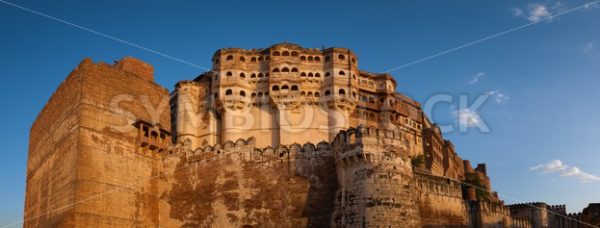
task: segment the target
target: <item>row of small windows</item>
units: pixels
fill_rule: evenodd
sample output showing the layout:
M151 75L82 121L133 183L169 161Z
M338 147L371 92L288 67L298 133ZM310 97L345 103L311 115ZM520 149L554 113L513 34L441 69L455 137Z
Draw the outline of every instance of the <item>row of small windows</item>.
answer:
M295 57L299 56L299 53L295 51L291 52L285 51L282 52L276 51L271 55L276 56L290 56ZM299 58L303 61L313 61L320 62L321 58L318 56L302 56ZM269 57L268 56L264 57L260 56L261 57L253 57L251 58L251 62L262 61L268 61ZM345 60L345 55L339 53L338 58L340 60ZM226 58L227 61L233 60L234 56L229 54ZM246 60L245 56L240 56L240 61L245 62ZM325 61L330 61L330 60L329 56L325 56ZM353 57L351 62L356 63L355 57L354 59ZM213 60L217 63L218 63L218 59Z
M273 71L274 73L283 72L298 72L298 69L294 67L290 70L289 68L285 67L280 70L278 69L280 68L274 68ZM310 72L306 73L307 72L301 72L300 75L302 77L321 77L321 73L314 73ZM252 73L249 78L256 78L256 77L260 78L265 77L269 77L269 73L265 73L265 74L261 73L255 74L257 73ZM227 77L233 76L233 72L229 71L225 73ZM242 73L239 74L239 77L244 78L246 78L246 74L242 72ZM338 75L345 75L347 74L343 71L339 71ZM326 72L324 77L326 77L330 76L330 72ZM370 85L374 84L371 82L369 82L369 86ZM367 82L363 81L363 84Z
M269 77L269 73L263 74L264 73L260 73L256 74L257 73L252 73L250 76L250 78L254 78L258 77L260 78L265 77ZM242 73L239 74L239 77L244 78L246 77L246 74L242 72ZM226 73L226 76L233 76L233 73L229 71L229 72Z
M320 97L320 93L318 92L309 92L307 93L303 91L301 92L301 96L306 97Z
M269 57L267 56L264 57L262 56L258 57L251 57L250 61L252 62L263 61L268 61L269 59ZM228 55L226 58L227 61L230 61L234 59L234 56L232 55ZM240 56L239 60L243 62L247 61L245 60L247 59L243 56ZM218 59L214 59L215 63L218 63Z
M281 69L281 71L280 70L279 68L275 68L271 71L273 72L298 72L298 68L295 67L291 68L291 71L289 68L285 67Z
M322 59L318 56L307 56L309 57L305 56L301 56L300 59L303 61L313 61L320 62L321 60ZM326 61L328 61L328 58L326 58Z
M263 92L259 92L258 94L256 93L252 93L251 96L253 98L259 97L261 98L265 96L267 96L270 94L267 92L266 91L263 95Z
M276 85L272 87L272 91L279 91L280 89L280 87ZM290 90L290 87L287 85L283 85L281 88L281 90ZM292 91L298 91L298 86L296 85L292 85L291 88Z
M299 75L302 77L321 77L320 73L315 73L313 74L312 72L306 73L307 72L303 72ZM328 71L325 75L325 76L329 76L330 75Z
M273 56L291 56L295 57L299 56L299 53L296 51L292 51L291 53L288 51L278 52L280 51L274 51L273 54Z

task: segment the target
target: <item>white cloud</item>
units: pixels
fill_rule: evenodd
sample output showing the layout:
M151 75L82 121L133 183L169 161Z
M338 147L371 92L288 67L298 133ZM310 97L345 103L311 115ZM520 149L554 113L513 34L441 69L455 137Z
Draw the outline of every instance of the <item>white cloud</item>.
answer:
M455 110L453 113L457 119L458 124L463 128L468 128L475 127L479 126L482 122L482 120L479 114L479 113L468 108L464 108L464 109Z
M587 9L594 8L600 8L600 4L597 3L599 2L591 2L593 3L589 3L585 5L586 10Z
M480 77L484 76L485 74L484 72L480 72L476 74L477 75L472 76L471 80L466 83L468 85L474 84L478 82Z
M523 10L520 8L517 7L512 9L513 15L519 17L523 15Z
M589 53L593 50L595 43L596 42L587 42L584 46L582 51L584 52L582 53Z
M583 171L577 167L573 166L569 166L565 164L560 160L556 159L545 164L541 164L530 168L530 170L534 170L539 171L542 173L558 173L562 176L567 177L575 177L579 179L583 183L587 183L596 181L600 181L600 177L594 175Z
M502 104L509 100L510 98L510 97L498 90L493 90L485 93L487 95L492 97L498 104Z
M528 14L527 19L532 22L540 20L550 16L552 16L552 14L549 10L545 5L536 3L537 4L532 4L528 6Z

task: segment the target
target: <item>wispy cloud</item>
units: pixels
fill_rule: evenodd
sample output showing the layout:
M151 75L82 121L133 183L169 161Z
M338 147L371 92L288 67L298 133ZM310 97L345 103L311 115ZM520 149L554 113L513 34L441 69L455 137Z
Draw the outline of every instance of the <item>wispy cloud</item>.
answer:
M472 76L471 80L466 83L467 85L471 85L477 83L481 77L485 75L485 73L484 72L481 72L477 73L478 74Z
M484 93L487 95L491 97L499 104L503 104L507 102L510 98L510 97L503 93L499 90L494 90Z
M584 46L582 50L583 53L589 53L593 50L595 43L596 42L587 42Z
M532 22L544 19L552 16L557 12L563 11L563 7L560 2L556 2L553 6L548 6L542 3L538 3L530 4L523 8L516 7L511 10L514 16L518 17L522 17Z
M567 177L574 177L579 179L583 183L587 183L596 181L600 181L600 177L594 175L583 171L579 168L574 166L570 166L565 164L560 160L556 159L545 164L542 164L528 168L533 171L539 171L542 173L547 174L554 173L558 173L562 176Z
M518 8L514 8L512 9L513 15L519 17L523 15L523 11L522 9L517 7Z
M586 4L585 7L586 9L595 8L600 8L600 4L597 3L599 2L594 2L592 3Z
M453 111L453 113L459 125L463 128L479 127L478 126L483 123L482 122L481 116L475 111L468 108L463 108L465 109L460 109Z
M530 5L529 5L528 9L529 15L528 13L527 19L530 21L537 21L544 18L551 16L552 14L545 5L541 4L532 4Z

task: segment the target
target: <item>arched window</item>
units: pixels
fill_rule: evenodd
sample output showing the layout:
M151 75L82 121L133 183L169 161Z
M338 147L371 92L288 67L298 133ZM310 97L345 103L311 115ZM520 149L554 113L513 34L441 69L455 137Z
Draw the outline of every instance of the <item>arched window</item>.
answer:
M291 56L295 57L299 56L299 53L297 51L293 51L291 54Z
M257 60L257 58L256 57L252 57L251 60L251 62L256 62Z
M288 85L284 85L280 88L283 90L289 90L289 86Z
M285 67L283 68L282 68L281 72L290 72L289 68Z
M276 85L272 87L272 91L279 91L279 86Z
M369 82L368 84L371 88L372 86L373 88L374 84L373 82Z
M364 102L368 102L368 98L364 95L362 96L361 97L361 101Z
M374 98L370 97L369 98L369 103L375 103L374 100Z
M301 97L302 95L303 97L307 95L306 94L303 90L301 93Z
M325 96L329 96L330 95L330 91L328 90L325 91Z
M367 81L366 80L362 80L361 83L362 84L367 84Z
M231 73L230 71L226 73L226 76L232 76L232 71Z
M239 95L245 97L246 95L245 91L242 90L239 92L241 94Z
M226 60L233 60L233 56L232 55L228 55L226 58Z
M343 60L345 59L345 56L341 54L339 56L338 54L338 59Z
M257 77L260 78L264 77L263 76L262 72L261 74L260 72Z
M313 61L313 57L311 56L309 56L308 59L308 61Z
M301 77L305 77L306 75L305 71L304 73L303 71L300 75Z
M343 71L339 71L339 75L345 75L345 72Z
M298 91L298 86L297 85L293 85L292 87L291 85L291 90L294 91Z
M291 72L298 72L298 68L295 67L291 69Z
M276 51L274 53L273 51L273 56L280 56L280 52Z
M264 61L264 59L261 55L259 58L258 56L258 61L262 61L260 62Z
M338 93L339 91L339 95L345 95L345 90L343 89L339 89Z
M266 56L265 59L265 61L269 61L270 57L268 56Z
M240 73L239 76L239 77L244 78L246 77L244 73Z
M382 96L379 100L380 103L383 104L385 100Z
M309 97L313 97L313 93L312 92L308 92L307 96Z
M255 98L256 97L256 93L253 92L251 95L251 98Z
M282 54L282 56L288 56L291 54L287 51L283 51Z
M261 92L259 92L258 95L258 97L263 97L263 93Z
M317 77L321 77L322 76L318 73L314 73L316 74L313 76Z
M352 63L354 63L355 65L356 61L355 58L352 58Z
M240 59L240 61L245 62L245 57L241 56Z
M319 92L315 92L314 95L314 97L320 97L320 93Z
M313 73L311 72L309 72L308 75L308 77L313 77Z
M225 95L232 95L232 90L231 89L227 89Z
M306 56L302 56L299 58L303 61L306 61Z
M269 77L269 73L265 73L265 77Z
M271 71L274 72L279 72L281 71L277 68L275 68Z
M269 96L269 92L265 92L264 96L266 97Z
M353 79L356 79L356 75L354 74L352 75Z
M252 73L251 76L251 78L256 78L256 74L254 73Z
M330 57L328 56L325 57L325 62L326 62L330 61Z
M326 72L325 74L325 78L326 77L330 76L330 72Z
M314 60L317 62L320 62L321 61L320 57L316 56L315 58L314 56Z
M356 92L352 92L353 97L356 98L357 96Z

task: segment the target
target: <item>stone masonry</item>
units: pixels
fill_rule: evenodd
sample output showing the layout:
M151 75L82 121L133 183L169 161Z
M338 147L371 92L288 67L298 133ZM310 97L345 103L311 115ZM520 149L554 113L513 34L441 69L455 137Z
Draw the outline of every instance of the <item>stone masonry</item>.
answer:
M201 74L193 80L180 81L171 92L154 82L153 66L128 56L112 64L94 63L88 58L79 64L54 93L31 127L25 204L24 227L433 227L586 227L572 218L598 225L598 205L592 204L581 214L566 214L563 206L505 205L492 190L485 164L472 165L457 154L452 143L444 139L439 127L425 116L419 103L396 91L397 84L391 75L366 72L358 69L358 58L351 50L343 48L307 49L294 44L284 43L261 49L223 48L214 53L212 70Z

